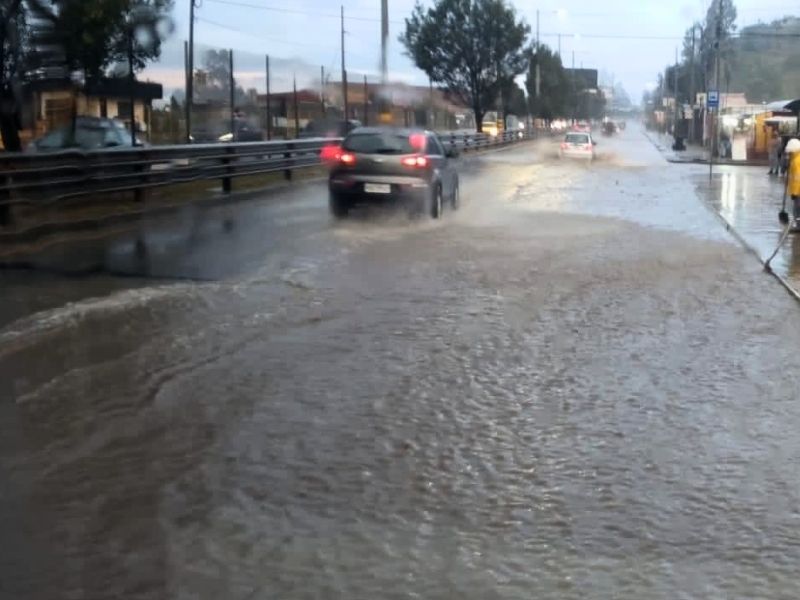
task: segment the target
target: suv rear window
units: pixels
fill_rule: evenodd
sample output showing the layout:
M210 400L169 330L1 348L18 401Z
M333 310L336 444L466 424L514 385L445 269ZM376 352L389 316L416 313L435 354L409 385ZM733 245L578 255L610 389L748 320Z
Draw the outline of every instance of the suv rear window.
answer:
M577 144L589 144L589 139L588 135L584 134L567 134L565 141L566 143Z
M352 134L346 138L343 144L344 149L352 152L368 154L409 154L415 152L409 136L396 133L380 132L382 133L360 133Z

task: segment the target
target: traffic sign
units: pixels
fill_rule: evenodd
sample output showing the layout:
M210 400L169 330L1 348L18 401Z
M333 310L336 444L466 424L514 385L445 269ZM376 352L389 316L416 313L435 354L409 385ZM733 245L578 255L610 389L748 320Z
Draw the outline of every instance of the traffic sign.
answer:
M716 90L709 90L707 94L707 108L711 109L712 108L719 108L719 92Z

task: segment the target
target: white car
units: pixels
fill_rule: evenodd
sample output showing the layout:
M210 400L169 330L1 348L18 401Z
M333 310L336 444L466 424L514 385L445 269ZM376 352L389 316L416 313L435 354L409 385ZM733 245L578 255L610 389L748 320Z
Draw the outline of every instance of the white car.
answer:
M595 159L595 149L596 143L589 132L568 132L560 146L559 155L560 158L577 158L591 160Z

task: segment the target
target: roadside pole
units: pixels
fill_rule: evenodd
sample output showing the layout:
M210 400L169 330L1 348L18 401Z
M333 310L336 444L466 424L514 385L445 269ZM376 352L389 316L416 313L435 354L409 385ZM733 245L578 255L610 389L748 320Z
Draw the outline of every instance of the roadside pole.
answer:
M716 27L715 56L715 72L716 106L714 109L712 123L712 130L713 134L711 138L709 166L709 179L711 180L713 175L714 155L715 149L718 149L719 123L719 116L720 108L719 98L721 41L722 33L722 1L718 0L718 14Z
M271 131L271 105L270 82L270 62L269 55L266 55L265 60L266 91L266 128L267 140L270 141L272 132Z

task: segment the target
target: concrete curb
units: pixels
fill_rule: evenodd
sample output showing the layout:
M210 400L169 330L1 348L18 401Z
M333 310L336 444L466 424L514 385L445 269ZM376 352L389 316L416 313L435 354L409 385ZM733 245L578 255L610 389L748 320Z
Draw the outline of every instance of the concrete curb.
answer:
M766 269L766 261L760 254L757 249L744 238L722 214L715 210L705 202L703 202L706 206L719 220L724 226L727 232L732 235L746 251L753 255L764 268L764 272L774 277L789 294L793 298L800 303L800 292L791 285L788 280L776 272L771 267Z

